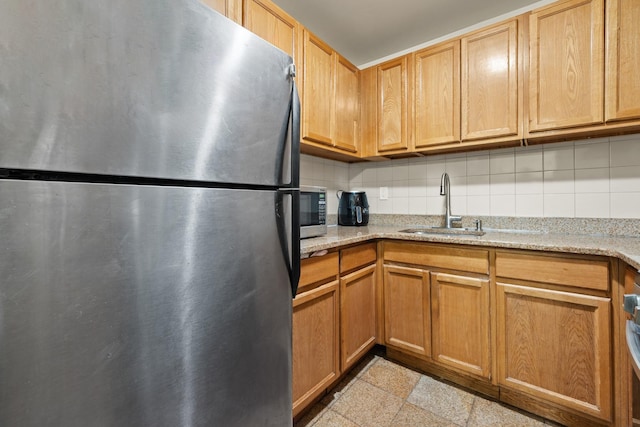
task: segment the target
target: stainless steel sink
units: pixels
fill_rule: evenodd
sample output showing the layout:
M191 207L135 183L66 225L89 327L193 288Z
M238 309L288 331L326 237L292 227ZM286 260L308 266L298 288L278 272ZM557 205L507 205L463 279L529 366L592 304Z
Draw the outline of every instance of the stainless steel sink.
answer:
M423 235L429 234L446 235L460 235L477 236L481 236L486 233L483 231L479 231L473 228L457 228L435 227L417 227L415 228L411 228L400 230L399 232L403 233Z

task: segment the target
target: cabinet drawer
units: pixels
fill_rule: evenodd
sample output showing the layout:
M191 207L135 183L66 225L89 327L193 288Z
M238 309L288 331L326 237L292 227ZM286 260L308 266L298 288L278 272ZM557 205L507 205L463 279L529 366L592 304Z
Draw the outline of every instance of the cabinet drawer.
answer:
M409 243L387 242L384 247L384 258L385 262L394 262L435 267L484 274L489 274L489 253L485 250L421 244Z
M376 243L370 243L346 249L340 251L341 256L340 265L340 273L343 274L356 269L376 262L377 254L376 247Z
M338 252L334 252L323 256L307 258L301 261L301 273L299 283L299 293L305 290L303 288L314 284L325 283L332 280L336 280L338 273L338 265L339 261Z
M605 291L609 289L609 261L604 259L595 257L576 257L508 252L496 252L496 276L501 277L568 286Z

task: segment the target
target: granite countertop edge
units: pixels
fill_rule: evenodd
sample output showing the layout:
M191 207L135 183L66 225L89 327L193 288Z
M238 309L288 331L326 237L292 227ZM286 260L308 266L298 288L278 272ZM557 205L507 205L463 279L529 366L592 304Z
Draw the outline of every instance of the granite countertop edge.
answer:
M408 226L376 225L362 227L329 226L326 236L305 239L301 240L301 258L307 258L317 252L377 239L389 239L420 242L442 243L501 248L548 251L552 252L607 256L618 258L635 268L640 270L640 237L549 233L527 232L509 232L494 230L487 230L483 236L426 234L419 235L399 232Z

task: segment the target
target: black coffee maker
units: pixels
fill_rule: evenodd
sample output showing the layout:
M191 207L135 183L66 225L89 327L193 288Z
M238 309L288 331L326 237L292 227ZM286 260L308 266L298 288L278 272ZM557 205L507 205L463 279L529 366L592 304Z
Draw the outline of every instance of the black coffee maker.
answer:
M365 191L345 191L339 190L336 194L339 200L338 211L338 224L345 226L364 226L368 224L369 216L369 206Z

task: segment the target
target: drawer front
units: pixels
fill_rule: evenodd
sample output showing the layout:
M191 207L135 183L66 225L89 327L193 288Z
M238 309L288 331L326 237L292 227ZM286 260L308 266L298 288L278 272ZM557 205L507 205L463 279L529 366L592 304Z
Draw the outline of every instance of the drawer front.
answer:
M375 243L370 243L368 244L361 245L354 247L345 249L340 251L341 256L340 265L340 273L342 274L368 265L376 262L377 254L376 248L377 244Z
M606 291L609 289L609 264L608 260L596 257L585 256L576 257L497 251L496 256L496 275L500 277L567 286Z
M307 258L301 261L301 273L299 283L299 293L304 291L304 287L315 284L336 280L338 273L338 265L339 261L338 252L334 252L323 256Z
M484 274L489 274L489 252L485 250L434 245L411 243L386 242L384 248L384 258L385 262L394 262L426 266Z

